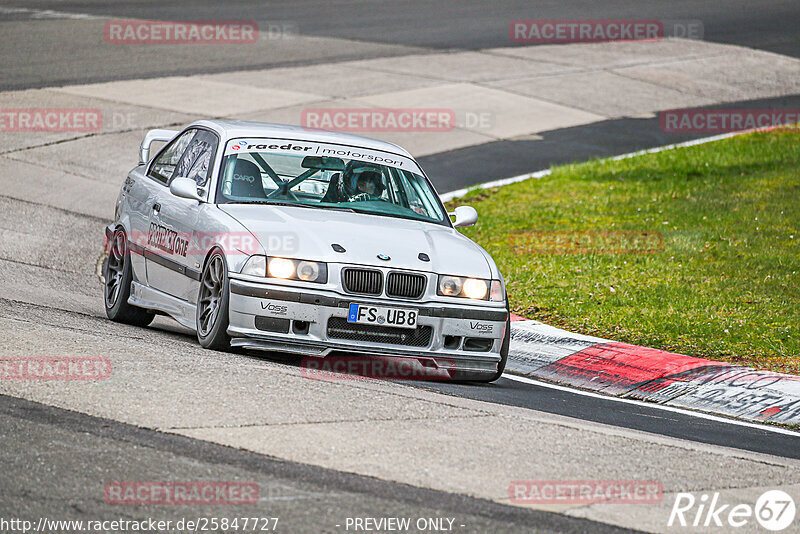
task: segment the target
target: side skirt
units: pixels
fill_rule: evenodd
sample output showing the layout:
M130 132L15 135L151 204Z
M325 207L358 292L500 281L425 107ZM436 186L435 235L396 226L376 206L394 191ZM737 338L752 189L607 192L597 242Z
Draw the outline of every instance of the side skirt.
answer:
M186 327L196 330L196 306L192 304L134 281L131 285L131 292L128 301L132 305L165 313L174 318L177 322Z

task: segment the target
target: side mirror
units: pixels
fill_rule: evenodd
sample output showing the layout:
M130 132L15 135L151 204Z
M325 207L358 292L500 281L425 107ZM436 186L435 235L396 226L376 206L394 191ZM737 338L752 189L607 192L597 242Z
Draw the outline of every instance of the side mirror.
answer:
M465 227L474 225L478 219L478 213L472 206L460 206L455 209L453 213L447 214L450 216L454 216L455 220L453 223L455 227Z
M191 199L200 202L204 201L203 197L198 192L198 188L196 182L192 179L184 177L176 177L171 182L169 188L171 193L176 196L183 198Z

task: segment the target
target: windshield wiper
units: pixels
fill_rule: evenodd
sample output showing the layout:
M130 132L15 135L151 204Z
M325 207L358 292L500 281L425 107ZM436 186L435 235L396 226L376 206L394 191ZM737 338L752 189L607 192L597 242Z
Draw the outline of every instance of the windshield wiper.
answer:
M443 222L437 221L433 219L427 219L420 217L416 217L393 213L373 211L364 209L356 209L351 210L357 213L396 218L413 221L420 222L438 224L443 224Z
M288 202L282 201L261 200L255 199L257 200L243 201L232 201L227 203L244 204L275 205L280 206L301 207L314 209L318 209L342 211L355 213L357 211L348 207L343 207L321 206L310 204Z
M314 206L306 204L299 203L295 203L283 201L276 201L265 199L264 200L258 199L252 199L254 200L240 201L232 201L228 203L245 204L274 205L283 206L291 206L306 207L313 208Z

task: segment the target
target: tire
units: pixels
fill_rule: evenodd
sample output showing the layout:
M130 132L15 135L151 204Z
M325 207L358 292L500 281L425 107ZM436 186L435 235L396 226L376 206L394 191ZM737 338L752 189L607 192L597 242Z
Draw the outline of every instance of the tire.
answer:
M506 332L500 349L501 360L499 361L496 373L484 380L478 380L481 382L493 382L499 379L502 375L506 366L508 358L510 347L510 312L506 324Z
M502 375L506 366L508 358L510 346L510 312L506 322L506 332L501 346L500 353L501 357L495 372L476 372L464 371L452 373L452 381L457 382L465 382L488 383L498 380Z
M129 250L127 244L127 237L124 230L118 229L113 234L107 257L104 263L103 272L105 280L104 287L104 298L105 310L108 318L113 321L138 326L147 326L153 321L155 314L147 310L128 303L133 276Z
M221 351L230 351L231 347L230 343L231 339L227 332L229 321L229 281L227 271L227 263L221 251L215 249L209 257L201 275L196 311L196 327L198 342L205 348Z

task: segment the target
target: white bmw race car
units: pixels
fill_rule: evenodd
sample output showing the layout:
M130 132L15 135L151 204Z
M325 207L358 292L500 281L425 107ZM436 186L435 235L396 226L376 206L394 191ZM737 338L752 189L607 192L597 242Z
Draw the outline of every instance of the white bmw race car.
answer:
M502 276L487 252L453 228L475 224L478 213L464 205L449 216L427 177L410 154L396 145L359 136L265 123L206 120L194 123L182 131L152 130L146 134L140 149L140 163L126 177L116 205L115 221L106 228L108 255L104 268L106 313L111 320L145 326L158 314L165 314L194 330L202 347L220 350L239 347L325 358L334 353L407 359L428 369L443 370L453 380L493 381L503 373L509 350L509 310ZM150 148L154 140L167 143L152 159Z

